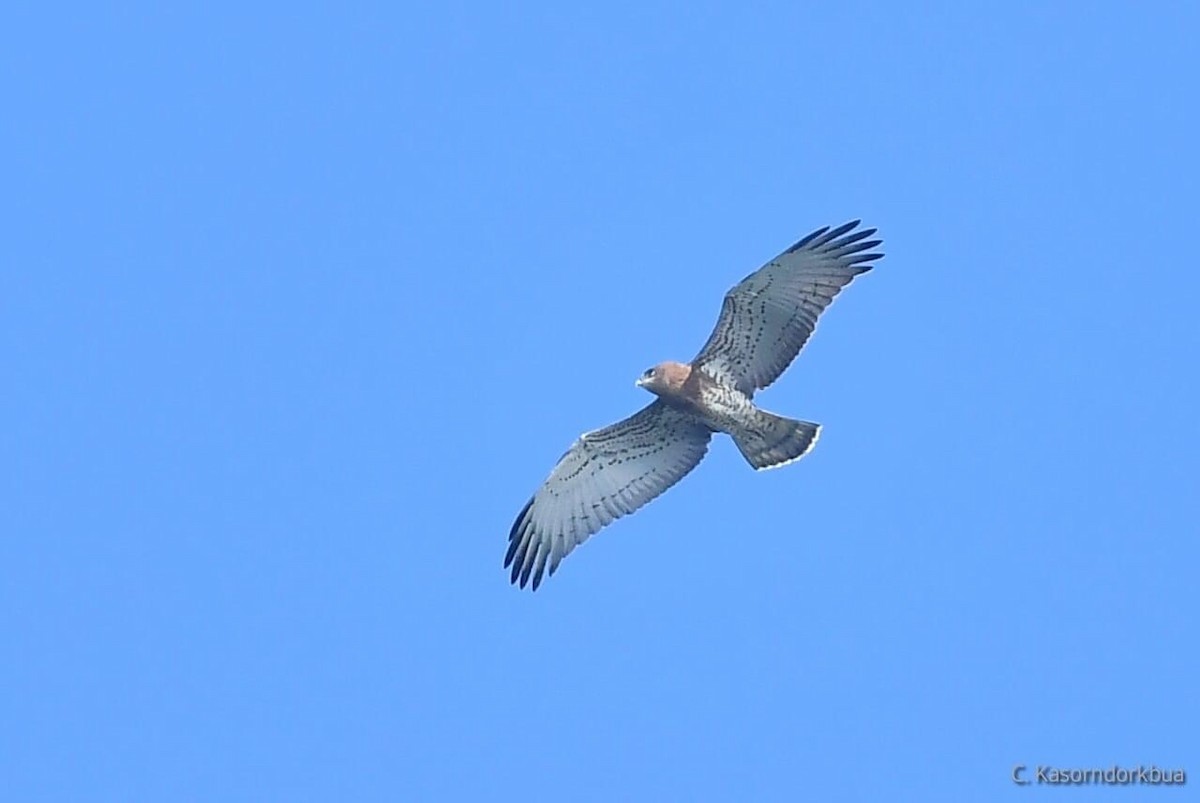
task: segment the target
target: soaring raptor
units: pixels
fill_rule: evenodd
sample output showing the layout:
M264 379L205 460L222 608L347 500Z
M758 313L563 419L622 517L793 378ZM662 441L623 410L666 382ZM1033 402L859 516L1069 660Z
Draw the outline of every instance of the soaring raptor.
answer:
M667 361L645 371L635 383L658 398L628 419L579 437L519 514L511 530L504 565L511 568L511 580L524 588L532 576L532 589L537 590L548 564L551 576L568 553L609 522L633 512L675 484L702 460L714 431L729 434L746 460L757 470L781 466L802 457L817 443L819 424L786 418L755 408L752 394L774 382L796 357L813 332L820 314L853 278L869 270L882 253L872 251L882 240L869 239L876 229L855 230L861 221L854 221L830 230L828 226L811 233L727 292L716 327L696 358L687 364Z

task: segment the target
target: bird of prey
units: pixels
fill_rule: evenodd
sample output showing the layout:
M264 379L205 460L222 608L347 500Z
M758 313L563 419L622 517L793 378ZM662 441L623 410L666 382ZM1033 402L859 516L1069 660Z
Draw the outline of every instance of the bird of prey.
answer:
M871 251L883 241L871 238L876 229L858 229L857 219L831 230L828 226L813 232L737 284L726 294L715 330L691 363L664 362L645 371L635 383L658 397L626 420L582 435L565 454L519 514L511 530L504 566L511 569L511 581L524 589L530 578L536 591L547 568L552 576L565 556L606 524L643 506L687 475L704 458L712 433L727 432L747 461L757 470L781 466L803 457L816 443L821 426L765 412L752 404L754 392L773 383L796 357L813 332L820 314L853 278L869 270L882 253Z

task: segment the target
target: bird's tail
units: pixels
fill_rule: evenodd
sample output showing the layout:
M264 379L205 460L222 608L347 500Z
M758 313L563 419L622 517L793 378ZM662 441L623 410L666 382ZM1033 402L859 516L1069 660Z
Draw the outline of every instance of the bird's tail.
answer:
M738 448L750 464L757 470L780 466L799 459L810 451L817 441L820 429L820 424L787 418L756 409L753 418L739 429L729 432Z

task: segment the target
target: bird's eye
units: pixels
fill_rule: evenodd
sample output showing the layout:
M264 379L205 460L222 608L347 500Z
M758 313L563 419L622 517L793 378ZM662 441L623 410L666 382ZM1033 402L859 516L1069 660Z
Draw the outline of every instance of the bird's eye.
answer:
M650 378L653 374L655 369L651 368L646 370L643 374L644 379L645 378Z

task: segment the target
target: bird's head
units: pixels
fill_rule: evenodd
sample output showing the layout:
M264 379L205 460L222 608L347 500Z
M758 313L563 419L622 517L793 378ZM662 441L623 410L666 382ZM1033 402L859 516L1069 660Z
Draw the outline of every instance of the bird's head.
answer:
M683 364L667 361L646 370L636 381L636 386L641 387L657 395L679 392L690 373L690 367Z

